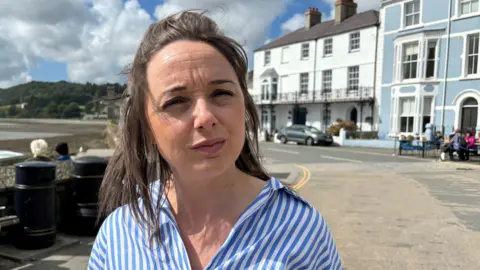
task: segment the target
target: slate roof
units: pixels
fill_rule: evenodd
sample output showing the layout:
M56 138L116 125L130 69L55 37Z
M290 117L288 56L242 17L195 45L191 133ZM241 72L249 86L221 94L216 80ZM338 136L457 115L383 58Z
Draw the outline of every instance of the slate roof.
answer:
M355 30L380 24L379 23L379 15L378 11L370 10L352 16L346 19L342 23L335 24L335 20L326 21L319 24L315 25L309 29L301 28L293 32L287 34L277 39L254 50L256 52L305 41L313 40L343 33Z

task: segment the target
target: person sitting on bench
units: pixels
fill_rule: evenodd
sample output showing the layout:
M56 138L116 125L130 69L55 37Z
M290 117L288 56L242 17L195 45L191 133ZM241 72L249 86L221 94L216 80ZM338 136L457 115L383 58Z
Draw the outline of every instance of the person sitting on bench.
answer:
M471 131L467 131L466 134L465 138L467 151L466 152L465 156L465 160L469 160L470 152L470 150L473 150L477 148L475 140L475 136L473 135Z

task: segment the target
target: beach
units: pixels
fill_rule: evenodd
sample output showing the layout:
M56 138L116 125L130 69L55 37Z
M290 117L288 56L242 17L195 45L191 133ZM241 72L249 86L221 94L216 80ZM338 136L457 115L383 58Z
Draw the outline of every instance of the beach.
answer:
M0 119L0 150L6 150L24 153L30 153L30 142L35 139L45 139L49 145L49 148L53 150L55 145L61 142L67 142L70 147L70 151L75 154L81 146L88 148L106 148L103 134L106 124L95 122L90 123L86 122L82 122L55 120L41 120L37 119L29 121L24 121L20 120L16 121Z

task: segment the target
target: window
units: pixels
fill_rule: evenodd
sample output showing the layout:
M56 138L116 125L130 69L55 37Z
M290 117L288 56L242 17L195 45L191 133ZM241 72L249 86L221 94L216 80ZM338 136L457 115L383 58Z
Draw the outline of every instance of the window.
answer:
M361 33L358 32L350 34L350 51L352 51L359 50L360 48L360 34Z
M419 24L420 20L420 0L416 0L405 4L405 17L404 15L405 24L404 22L405 27L413 26Z
M271 58L271 51L265 51L264 54L264 65L266 65L270 64Z
M403 47L402 68L402 79L413 79L417 78L417 74L418 54L418 42L414 42L412 43L404 44Z
M401 98L400 101L400 132L408 133L412 133L413 131L414 124L415 106L415 98L413 97L409 97L407 98Z
M331 93L332 87L332 70L324 70L322 76L322 92L325 93Z
M472 35L468 36L467 51L467 75L471 75L478 74L479 72L479 46L480 48L479 40L480 34L474 34L476 35Z
M424 133L426 130L425 126L427 125L425 124L431 123L431 113L433 97L429 96L427 96L423 98L423 111L422 124L421 128Z
M472 13L479 12L479 0L460 0L460 9L461 15L469 14Z
M429 41L428 40L427 46L426 57L427 55L426 64L426 78L431 78L435 77L436 72L437 54L437 40Z
M324 56L328 56L332 55L333 51L333 42L332 38L328 38L330 39L325 39L324 42Z
M289 61L289 56L288 52L289 47L284 47L283 49L282 47L281 58L281 62L284 63L288 63Z
M303 43L301 49L301 59L308 59L309 57L309 43Z
M261 100L269 100L269 87L268 82L267 80L263 80L261 88Z
M278 92L282 93L279 95L282 96L286 93L287 93L288 87L287 89L287 84L288 76L286 75L282 76L281 75L280 82L280 91Z
M277 98L277 93L278 89L277 84L278 86L277 82L277 78L272 78L271 91L271 98L272 100L276 100Z
M359 87L359 66L355 66L353 67L349 67L348 70L348 91L358 91Z
M308 92L309 78L309 74L307 73L301 73L300 76L300 94L307 94Z

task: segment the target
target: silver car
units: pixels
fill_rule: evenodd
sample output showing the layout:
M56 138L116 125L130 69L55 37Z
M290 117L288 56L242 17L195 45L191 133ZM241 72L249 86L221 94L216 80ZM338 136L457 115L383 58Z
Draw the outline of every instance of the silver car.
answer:
M310 126L302 125L294 125L287 127L282 130L278 133L277 138L284 144L290 141L308 145L313 145L318 144L327 146L332 145L333 141L332 136L328 135L314 127Z

